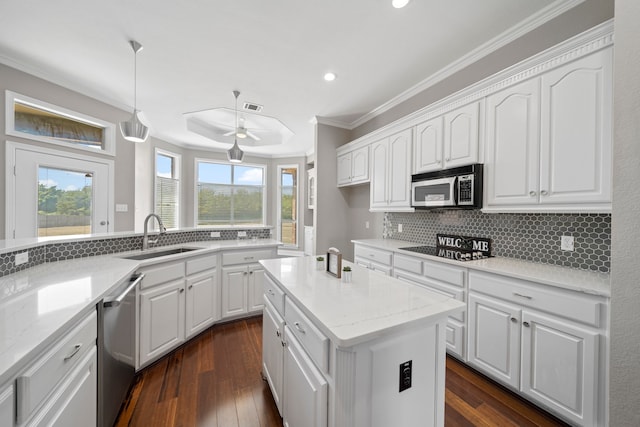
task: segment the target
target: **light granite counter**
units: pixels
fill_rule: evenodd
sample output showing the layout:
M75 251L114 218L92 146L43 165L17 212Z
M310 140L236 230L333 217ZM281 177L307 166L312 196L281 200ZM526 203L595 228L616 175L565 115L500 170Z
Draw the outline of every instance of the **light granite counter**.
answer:
M454 265L471 269L509 276L515 278L532 281L550 286L606 297L610 297L610 274L593 271L574 269L560 266L538 263L506 257L495 257L463 262L455 260L403 250L402 248L422 245L413 242L390 239L362 239L351 241L354 243L386 250L396 253Z
M199 250L140 261L130 260L123 258L129 255L141 253L139 251L98 256L43 264L0 278L0 385L15 376L26 364L54 342L65 331L121 283L129 278L139 267L217 251L280 246L281 242L271 239L259 239L254 241L244 240L194 242L175 246L195 248ZM146 252L160 251L172 248L174 246L163 246Z
M302 257L262 260L261 263L270 277L283 288L287 297L291 299L317 326L337 347L349 347L423 323L435 322L465 307L463 303L412 284L368 270L348 262L343 263L352 267L352 281L348 284L324 271L317 270L315 257Z

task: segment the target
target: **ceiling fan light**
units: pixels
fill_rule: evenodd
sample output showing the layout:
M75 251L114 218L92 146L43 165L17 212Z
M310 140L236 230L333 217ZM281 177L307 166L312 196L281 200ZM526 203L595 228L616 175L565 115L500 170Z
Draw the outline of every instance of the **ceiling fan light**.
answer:
M138 116L138 111L134 111L133 115L128 121L124 121L120 122L120 130L124 138L129 141L134 142L143 142L147 139L149 132L149 128L143 124L140 120Z
M237 143L237 141L234 141L234 145L227 151L227 157L230 163L240 163L243 161L244 153L240 148Z
M246 128L242 127L238 127L236 133L236 137L243 139L247 137L247 132Z
M406 6L409 2L411 0L392 0L392 6L395 8L402 8Z

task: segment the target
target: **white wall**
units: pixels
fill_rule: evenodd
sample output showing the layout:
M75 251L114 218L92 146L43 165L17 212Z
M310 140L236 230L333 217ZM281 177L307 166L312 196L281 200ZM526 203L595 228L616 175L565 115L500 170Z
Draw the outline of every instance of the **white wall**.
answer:
M612 284L611 317L610 396L609 402L611 426L640 426L640 264L638 260L638 251L640 239L640 194L637 189L640 178L640 48L640 0L616 0L614 79L614 175L612 229L612 253L611 280Z

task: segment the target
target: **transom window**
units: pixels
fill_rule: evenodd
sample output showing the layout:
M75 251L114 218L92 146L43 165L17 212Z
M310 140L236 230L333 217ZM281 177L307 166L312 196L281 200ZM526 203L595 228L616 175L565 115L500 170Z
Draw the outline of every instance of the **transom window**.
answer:
M197 205L196 226L239 225L265 225L265 166L236 165L199 160L196 164L197 173L196 194Z

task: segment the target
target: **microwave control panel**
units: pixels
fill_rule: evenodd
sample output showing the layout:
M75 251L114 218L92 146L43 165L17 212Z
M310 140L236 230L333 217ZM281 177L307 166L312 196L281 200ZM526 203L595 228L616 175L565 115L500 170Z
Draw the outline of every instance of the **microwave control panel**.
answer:
M466 175L459 176L457 181L458 191L458 202L457 204L462 206L467 205L473 205L474 203L473 197L474 191L474 174Z

